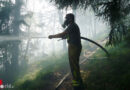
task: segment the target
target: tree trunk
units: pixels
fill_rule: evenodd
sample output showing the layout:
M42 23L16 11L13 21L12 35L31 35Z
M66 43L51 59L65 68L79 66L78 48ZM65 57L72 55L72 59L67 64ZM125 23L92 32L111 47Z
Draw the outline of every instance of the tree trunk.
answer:
M58 11L59 17L59 21L62 26L63 23L63 11L59 10ZM63 40L63 51L66 51L67 49L66 40Z

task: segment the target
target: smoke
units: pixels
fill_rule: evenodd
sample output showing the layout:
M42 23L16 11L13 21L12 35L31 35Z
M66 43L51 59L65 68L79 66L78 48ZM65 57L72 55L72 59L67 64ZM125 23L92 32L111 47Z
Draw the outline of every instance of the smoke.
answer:
M52 40L47 39L48 35L56 34L62 32L63 32L64 29L61 27L61 23L59 19L59 17L63 19L64 21L64 16L68 13L69 13L73 12L73 10L69 8L66 10L61 10L62 16L57 12L59 11L57 8L54 4L49 2L49 0L28 0L26 4L26 8L24 12L32 12L33 14L31 18L28 18L28 20L26 20L29 25L29 28L22 28L22 30L28 34L24 36L24 37L18 37L0 38L0 40L6 39L7 40L24 40L22 44L28 44L24 42L29 39L30 44L29 45L28 54L28 58L31 59L43 58L44 55L41 54L45 54L48 56L52 55L57 56L59 55L58 52L64 51L63 48L63 43L62 41L58 41L58 39L50 39ZM93 37L95 37L101 32L108 32L108 28L109 28L106 23L101 19L97 18L94 13L91 9L87 9L86 11L79 9L78 8L75 12L76 12L76 21L80 28L81 34L81 35L92 39L96 39ZM45 36L45 38L38 38L44 36ZM37 38L33 38L34 36L37 37ZM28 37L25 37L26 36L28 36ZM28 45L24 45L26 46Z

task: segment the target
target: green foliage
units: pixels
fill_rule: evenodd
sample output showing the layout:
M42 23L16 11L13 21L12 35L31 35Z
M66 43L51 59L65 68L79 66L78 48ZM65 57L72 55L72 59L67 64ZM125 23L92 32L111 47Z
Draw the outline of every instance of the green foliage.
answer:
M55 73L58 71L60 71L64 73L68 71L65 70L68 70L69 66L68 65L67 54L64 55L60 57L51 57L44 61L42 61L32 64L29 66L29 70L26 71L26 74L24 76L18 77L22 79L20 79L17 81L15 83L16 90L35 90L39 89L40 90L42 89L49 90L45 88L49 88L48 87L51 86L50 88L54 88L53 86L56 81L56 78ZM33 70L30 71L30 69L31 69ZM65 68L67 69L64 69Z
M18 74L20 69L19 66L19 52L20 48L19 46L20 42L19 40L13 41L6 41L2 40L4 41L0 41L0 49L1 55L0 60L0 64L2 67L0 69L0 78L6 83L10 83L14 82L14 81ZM15 0L15 3L12 2L12 0L0 0L0 35L6 36L10 35L14 35L17 36L21 33L18 33L22 30L20 30L20 26L21 24L25 24L24 19L23 21L23 17L21 20L21 11L22 1L24 0ZM12 71L16 71L14 72L12 74Z
M15 4L11 2L13 1L10 0L4 0L0 1L0 35L9 35L11 34L16 35L16 34L18 35L21 30L20 30L19 26L22 24L26 25L27 26L29 25L25 22L24 18L29 14L25 15L21 15L21 14L20 10L22 5L23 5L23 1L21 0L16 0Z
M0 1L0 6L1 4L0 9L0 34L8 34L9 32L9 23L11 12L13 9L13 4L9 1L10 2L6 1Z
M98 16L109 22L109 24L111 27L109 35L109 40L107 44L110 45L115 45L121 41L124 37L125 36L126 36L128 30L128 26L123 22L129 14L130 12L130 4L129 0L52 0L50 1L54 1L57 6L62 9L63 8L73 7L77 8L80 7L85 9L90 6L96 14Z
M88 77L84 80L85 82L88 86L88 90L128 90L130 89L129 85L130 77L130 63L129 59L130 57L129 55L130 51L130 47L129 47L127 42L125 41L122 42L122 43L115 47L108 47L108 51L109 51L111 55L109 59L99 59L89 60L87 64L85 65L84 69L87 69L87 72L90 72ZM96 58L96 57L101 58L99 57L104 57L104 56L103 52L99 50L100 51L97 51L93 57Z
M130 73L129 68L130 70L130 64L129 60L130 56L129 57L130 49L129 44L127 41L128 38L125 39L125 40L121 42L118 46L114 47L109 46L107 48L111 55L109 59L99 59L89 60L84 67L83 65L82 68L88 72L87 76L84 80L84 83L87 84L88 88L88 90L129 90ZM54 89L54 83L56 83L56 77L55 73L60 71L64 72L63 75L69 67L68 65L67 54L66 54L60 57L55 57L57 58L52 57L48 58L48 60L35 63L30 65L29 68L30 68L24 76L23 76L19 78L22 78L15 82L15 84L16 90L31 90L42 89L49 90L53 89ZM106 56L102 50L98 50L92 57L93 58L98 58ZM48 86L50 86L50 88L48 89ZM92 45L88 46L91 47L91 46ZM129 35L128 36L129 38ZM90 50L91 52L91 49Z

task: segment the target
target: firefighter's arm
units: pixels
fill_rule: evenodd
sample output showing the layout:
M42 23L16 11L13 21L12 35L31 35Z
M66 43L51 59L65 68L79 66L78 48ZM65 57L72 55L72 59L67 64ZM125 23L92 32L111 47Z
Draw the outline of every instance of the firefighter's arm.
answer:
M53 35L49 35L48 37L49 39L56 38L63 38L67 33L65 30L64 32L57 34Z

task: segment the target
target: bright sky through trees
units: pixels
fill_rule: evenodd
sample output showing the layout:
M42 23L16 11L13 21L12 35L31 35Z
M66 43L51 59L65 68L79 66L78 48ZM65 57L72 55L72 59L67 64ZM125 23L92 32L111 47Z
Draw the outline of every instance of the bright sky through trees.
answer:
M31 26L29 28L21 27L23 28L22 30L30 34L28 35L35 36L41 36L48 37L48 35L55 34L63 31L63 29L59 21L59 17L61 17L58 12L58 10L56 6L52 3L49 2L49 0L29 0L25 1L26 5L25 6L25 10L22 11L24 12L31 13L31 18L26 18L27 23ZM81 35L87 37L92 38L96 35L93 35L94 31L95 33L96 34L105 30L107 30L106 24L103 24L103 21L98 19L94 16L94 14L91 9L86 11L79 9L77 9L76 12L76 21L79 26L81 30ZM57 41L58 39L51 40L47 39L39 39L35 40L31 39L30 42L33 44L30 44L30 49L28 50L31 50L35 47L34 46L38 48L32 52L36 53L35 54L34 56L38 56L39 58L39 55L43 56L43 53L51 55L50 54L50 53L52 54L58 51L58 52L62 51L63 44L62 41ZM72 9L68 8L70 9L64 10L63 11L63 16L62 18L64 19L66 13L68 13L72 12ZM31 51L27 51L29 52Z

